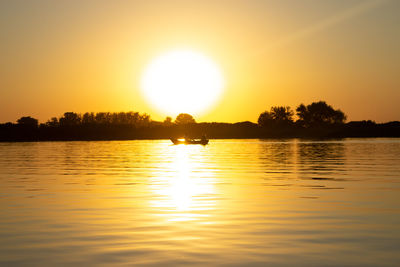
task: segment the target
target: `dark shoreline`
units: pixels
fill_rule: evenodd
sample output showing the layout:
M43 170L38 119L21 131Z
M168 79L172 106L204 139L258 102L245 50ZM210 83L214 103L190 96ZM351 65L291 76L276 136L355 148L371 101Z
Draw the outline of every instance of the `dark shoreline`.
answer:
M186 137L193 138L200 138L204 136L210 139L275 139L290 138L313 139L332 139L358 137L400 137L400 121L395 121L384 123L379 123L369 120L345 122L347 117L340 109L335 109L324 101L318 101L308 105L300 104L296 109L297 120L294 120L294 111L288 106L273 106L270 110L260 114L257 123L247 121L234 123L212 122L205 122L197 123L191 114L183 113L179 114L173 122L171 117L167 117L163 122L151 120L149 114L130 111L126 112L88 112L81 114L66 111L60 118L53 117L45 123L39 123L37 119L28 116L22 117L15 123L8 122L0 125L0 142L47 141L78 141L123 140L155 140Z
M161 125L155 123L145 127L137 127L130 125L81 125L59 126L55 127L45 126L32 127L27 125L9 124L0 124L0 142L21 142L44 141L100 141L123 140L166 140L172 137L183 137L184 135L194 138L198 138L204 134L210 139L290 139L294 138L315 140L316 139L369 138L391 138L400 137L400 121L378 124L365 121L360 122L350 122L345 124L333 125L322 125L318 127L313 127L307 128L294 125L282 127L262 127L257 124L251 122L229 123L194 123L183 125Z
M213 139L214 140L265 140L278 141L287 140L298 139L302 141L314 141L318 142L319 141L323 142L328 141L339 141L344 139L353 138L367 139L374 138L378 139L393 138L400 138L399 136L394 137L355 137L333 138L295 138L297 137L289 138L216 138L210 139L211 144ZM167 141L171 139L107 139L89 140L85 140L80 140L24 140L8 141L4 141L0 140L0 144L13 143L37 143L66 142L95 142L118 141L154 141L163 140ZM171 141L171 145L175 145L172 143Z

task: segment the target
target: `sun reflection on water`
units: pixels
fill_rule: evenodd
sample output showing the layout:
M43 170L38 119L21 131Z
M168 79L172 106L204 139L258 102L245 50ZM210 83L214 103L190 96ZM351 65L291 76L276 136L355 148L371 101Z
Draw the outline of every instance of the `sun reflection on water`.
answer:
M196 146L179 145L167 147L172 150L170 159L164 161L163 166L159 169L164 170L157 173L156 182L152 185L152 189L157 197L151 201L152 207L157 208L161 216L165 217L169 221L188 221L199 220L210 215L206 212L215 208L215 201L214 197L216 193L214 184L215 182L214 174L206 166L204 162L205 152L204 147Z

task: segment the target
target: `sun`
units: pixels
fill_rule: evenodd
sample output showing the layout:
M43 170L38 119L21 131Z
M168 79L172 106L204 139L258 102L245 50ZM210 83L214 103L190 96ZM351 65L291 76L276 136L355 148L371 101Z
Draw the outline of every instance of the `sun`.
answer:
M197 115L204 112L213 106L221 96L224 85L224 81L222 73L219 67L211 59L200 53L188 50L178 50L168 52L156 58L149 64L145 70L141 80L141 88L147 100L160 111L167 115L176 115L180 113L189 113L193 115Z

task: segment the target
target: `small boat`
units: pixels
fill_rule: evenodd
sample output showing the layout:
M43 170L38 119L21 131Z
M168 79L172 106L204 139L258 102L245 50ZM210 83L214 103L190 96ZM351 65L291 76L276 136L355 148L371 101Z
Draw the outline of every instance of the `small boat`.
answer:
M182 139L170 138L171 141L176 145L180 144L184 144L188 145L189 144L196 144L207 145L209 141L208 139Z

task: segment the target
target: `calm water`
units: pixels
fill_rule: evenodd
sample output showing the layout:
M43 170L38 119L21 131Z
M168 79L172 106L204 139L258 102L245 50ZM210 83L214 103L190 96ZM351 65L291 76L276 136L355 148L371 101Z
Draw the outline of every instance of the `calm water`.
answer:
M295 140L280 141L266 140L212 140L209 146L174 146L168 141L54 142L24 143L0 143L0 265L160 265L207 265L334 266L400 266L400 139L346 139L337 141L319 142Z

